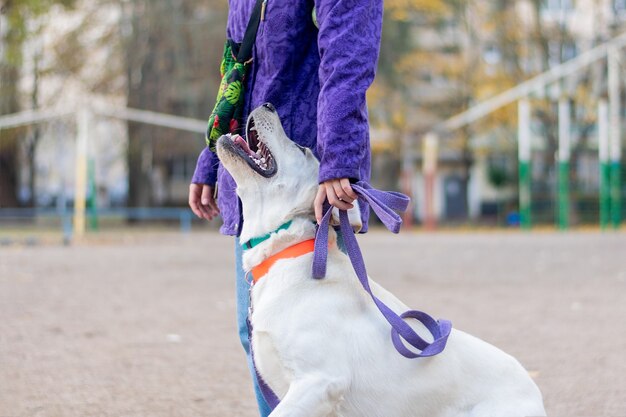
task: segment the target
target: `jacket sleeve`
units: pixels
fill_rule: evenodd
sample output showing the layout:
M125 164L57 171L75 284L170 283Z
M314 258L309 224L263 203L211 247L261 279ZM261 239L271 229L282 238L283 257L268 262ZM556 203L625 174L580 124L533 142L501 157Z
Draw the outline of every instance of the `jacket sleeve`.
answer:
M361 165L367 162L366 155L369 151L369 128L366 101L366 91L374 80L380 46L383 12L383 0L315 0L317 22L319 26L318 45L320 56L320 66L319 70L320 90L317 108L317 149L320 159L319 183L340 177L360 180Z
M203 184L214 186L217 180L217 172L219 164L219 160L217 154L213 152L207 147L199 154L194 174L190 183Z

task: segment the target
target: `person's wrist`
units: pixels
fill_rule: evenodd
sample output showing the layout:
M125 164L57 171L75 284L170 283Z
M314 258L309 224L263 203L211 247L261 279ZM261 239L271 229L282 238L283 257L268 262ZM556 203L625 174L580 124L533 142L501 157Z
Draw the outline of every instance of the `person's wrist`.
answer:
M203 186L215 187L215 183L213 183L203 180L196 180L192 179L190 182L190 184L196 185Z

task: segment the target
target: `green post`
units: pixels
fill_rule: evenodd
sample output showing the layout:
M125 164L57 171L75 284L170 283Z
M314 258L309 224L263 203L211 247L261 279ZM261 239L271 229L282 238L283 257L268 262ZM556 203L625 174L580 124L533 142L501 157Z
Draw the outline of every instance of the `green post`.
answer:
M88 179L87 177L88 188L86 205L88 214L89 224L89 229L93 231L97 231L99 227L98 221L97 210L97 191L95 175L95 163L93 158L88 159Z
M518 104L518 149L519 171L519 204L520 224L522 229L529 230L531 227L531 174L530 167L531 145L531 133L530 129L531 119L531 109L528 99L521 99Z
M527 161L523 161L519 160L519 197L520 219L520 224L522 229L529 230L531 227L531 186L530 163Z
M570 224L569 214L570 210L570 187L569 183L570 161L570 118L571 114L570 107L570 102L568 98L562 97L558 102L559 130L558 169L558 225L559 229L564 230L568 229Z
M610 145L609 132L609 112L607 100L600 100L598 107L598 142L599 164L599 188L600 194L599 198L600 214L599 218L601 230L606 230L610 221L611 200L610 195L610 184L611 180L610 175L609 152Z
M610 165L611 187L610 196L611 194L611 219L613 228L618 229L620 228L622 218L621 207L621 165L619 160L613 160Z
M570 166L569 162L559 162L558 177L558 229L565 230L569 228L570 195L569 178Z
M608 58L608 90L610 109L610 170L611 184L610 188L611 210L611 220L612 224L615 229L619 228L621 223L621 163L621 97L620 68L620 51L616 48L610 48Z
M611 203L611 198L610 193L611 189L610 184L611 181L610 164L605 162L601 162L600 167L600 223L601 229L605 230L608 226L610 221Z

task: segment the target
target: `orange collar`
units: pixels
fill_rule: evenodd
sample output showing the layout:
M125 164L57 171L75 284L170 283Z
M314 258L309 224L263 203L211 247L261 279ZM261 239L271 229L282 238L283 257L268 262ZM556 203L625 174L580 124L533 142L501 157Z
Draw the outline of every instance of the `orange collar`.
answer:
M287 248L271 256L252 269L253 282L256 284L261 278L267 274L270 269L278 260L298 257L314 251L314 247L315 239L308 239L310 240L303 241Z

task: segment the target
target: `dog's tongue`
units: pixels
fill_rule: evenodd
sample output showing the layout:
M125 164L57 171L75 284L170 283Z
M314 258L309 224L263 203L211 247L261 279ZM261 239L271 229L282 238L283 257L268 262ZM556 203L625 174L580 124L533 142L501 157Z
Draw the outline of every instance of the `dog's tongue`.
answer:
M238 135L237 135L233 137L233 142L240 147L247 153L251 156L256 157L260 157L254 152L250 149L248 143L244 140L242 136Z

